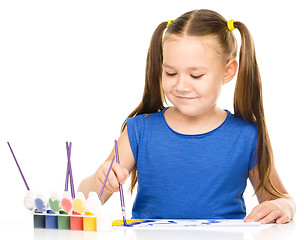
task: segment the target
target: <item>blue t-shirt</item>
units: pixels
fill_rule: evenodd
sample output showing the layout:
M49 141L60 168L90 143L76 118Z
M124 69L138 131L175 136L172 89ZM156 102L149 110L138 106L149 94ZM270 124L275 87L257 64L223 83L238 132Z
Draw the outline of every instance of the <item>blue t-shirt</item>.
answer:
M255 124L246 121L232 114L226 110L227 116L224 122L217 128L207 133L190 135L178 133L169 127L164 116L165 109L160 112L137 116L127 119L127 127L130 144L136 164L138 182L136 198L133 205L132 218L139 219L219 219L240 219L245 217L246 209L243 197L243 193L246 187L249 170L253 167L256 162L257 129Z

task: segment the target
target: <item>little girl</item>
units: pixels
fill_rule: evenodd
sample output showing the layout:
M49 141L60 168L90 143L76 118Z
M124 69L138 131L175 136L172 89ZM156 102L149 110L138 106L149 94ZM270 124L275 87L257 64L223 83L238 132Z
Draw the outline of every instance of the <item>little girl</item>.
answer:
M261 81L252 38L246 26L242 22L227 21L218 13L208 10L196 10L184 14L175 20L161 23L153 34L147 58L145 86L142 101L125 122L122 127L122 132L118 142L119 148L120 164L113 164L101 202L105 203L113 193L119 191L119 185L124 183L131 171L131 193L138 181L137 193L132 212L132 218L199 219L244 219L244 221L252 221L285 223L290 221L295 213L295 202L288 194L282 183L274 166L273 155L265 121L262 99ZM114 154L114 148L108 158L93 175L83 180L78 189L86 195L91 191L99 192ZM231 81L238 72L234 98L234 114L219 108L216 103L223 85ZM247 216L243 196L248 176L252 184L260 204ZM237 43L233 31L237 28L241 35L242 43L240 48L239 65L236 60L237 52ZM167 99L172 103L172 107L163 107Z

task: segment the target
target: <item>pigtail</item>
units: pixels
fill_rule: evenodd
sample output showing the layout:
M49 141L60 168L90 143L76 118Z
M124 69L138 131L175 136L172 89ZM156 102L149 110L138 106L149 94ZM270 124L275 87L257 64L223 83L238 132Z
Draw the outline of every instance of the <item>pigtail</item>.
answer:
M256 123L258 132L258 140L256 152L258 159L257 163L258 167L259 183L255 190L255 194L261 190L264 189L275 197L284 197L285 195L275 188L269 176L270 176L274 168L274 159L271 145L265 120L262 96L262 87L260 74L256 59L254 43L250 32L244 24L236 21L233 26L238 29L240 33L242 42L240 49L239 60L239 69L235 88L234 99L234 114L248 121Z
M161 86L162 66L163 57L162 54L162 39L163 33L167 26L167 22L163 22L155 30L151 40L150 45L147 56L146 64L145 81L145 85L142 100L139 104L128 117L132 117L140 114L157 112L164 109L163 102L165 101L165 97ZM135 167L131 173L131 183L130 190L132 194L134 188L137 182L137 172ZM121 128L121 134L126 127L126 122L125 120Z

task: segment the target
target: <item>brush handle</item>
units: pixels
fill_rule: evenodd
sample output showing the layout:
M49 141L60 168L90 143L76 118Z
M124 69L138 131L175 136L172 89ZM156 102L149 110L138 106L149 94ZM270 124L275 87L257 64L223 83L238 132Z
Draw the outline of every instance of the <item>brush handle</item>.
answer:
M116 161L119 165L120 164L118 150L118 145L116 139L114 142L115 146L115 149Z
M66 178L65 185L65 191L68 191L68 181L70 177L71 194L71 195L73 199L75 198L75 194L74 187L72 171L71 162L70 157L71 159L71 149L72 145L71 141L68 145L68 142L66 142L67 156L68 161L67 164Z
M69 152L69 156L68 154L69 162L69 168L70 178L71 194L71 195L74 200L75 196L74 186L73 179L72 171L71 162L71 152L72 144L70 141Z
M124 199L123 188L121 184L119 184L120 193L120 197L122 212L124 225L127 226L128 226L127 222L126 221L126 217L125 206ZM118 146L116 139L114 142L115 144L115 149L116 161L119 165L120 163L119 161Z
M109 175L109 173L112 167L115 157L114 155L113 158L111 161L111 163L109 168L105 179L101 190L99 196L99 200L101 198L105 185Z
M124 200L123 189L122 185L119 184L120 192L121 206L122 210L123 220L125 226L129 226L128 225L126 221L126 217L125 206Z
M69 149L68 142L66 142L67 157L68 161L67 162L66 179L65 184L65 190L67 193L68 189L68 182L70 170L69 169Z
M22 177L28 191L30 191L30 189L27 183L20 167L16 158L10 145L9 142L7 142L12 154L14 158L20 173Z

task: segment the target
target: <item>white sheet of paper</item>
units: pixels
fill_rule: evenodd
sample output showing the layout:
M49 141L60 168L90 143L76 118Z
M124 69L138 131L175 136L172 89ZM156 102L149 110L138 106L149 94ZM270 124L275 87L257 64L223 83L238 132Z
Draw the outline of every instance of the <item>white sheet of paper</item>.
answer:
M250 222L246 223L242 220L237 219L211 220L204 220L172 219L155 219L157 220L150 219L154 222L147 222L137 223L132 226L134 228L142 228L149 227L147 228L162 227L214 227L257 227L261 226L261 222Z

